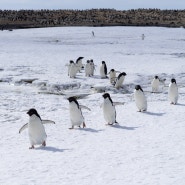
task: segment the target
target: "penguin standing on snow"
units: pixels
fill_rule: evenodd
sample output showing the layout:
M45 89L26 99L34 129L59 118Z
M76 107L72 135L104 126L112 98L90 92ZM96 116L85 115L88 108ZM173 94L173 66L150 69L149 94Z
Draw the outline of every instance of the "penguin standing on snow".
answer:
M102 64L100 68L100 77L103 78L107 78L107 67L105 61L102 61Z
M147 110L147 101L143 91L140 85L136 85L135 87L134 96L136 105L139 110L139 112L142 112Z
M90 110L88 107L81 105L79 105L78 101L75 99L77 98L71 97L68 98L69 102L69 106L70 118L72 127L68 129L74 129L74 126L76 126L80 127L82 123L84 129L86 126L84 118L82 114L81 108L84 108Z
M122 105L125 103L113 102L112 100L109 93L106 93L102 95L104 99L103 103L102 105L104 118L108 124L109 125L114 125L112 124L117 123L116 118L116 112L115 105Z
M88 59L87 62L85 66L85 76L87 77L91 76L91 68L90 61Z
M171 82L169 85L168 95L169 97L170 103L175 105L176 103L177 105L178 97L178 88L176 82L177 81L173 78L172 77Z
M77 65L73 62L71 62L69 72L69 77L71 78L75 78L77 73L79 69Z
M74 61L70 60L69 62L70 63L65 66L68 66L68 77L70 74L70 69L72 64L74 64Z
M93 59L91 59L90 62L90 76L94 76L95 66L94 61L93 63Z
M123 72L119 74L116 80L115 87L115 88L119 89L122 85L124 81L126 74L127 73Z
M116 71L113 69L112 68L108 74L109 74L109 79L110 83L114 85L116 80L116 73L119 71Z
M154 79L153 79L151 84L152 88L152 92L155 92L153 93L158 92L159 87L160 83L159 77L157 76L155 76Z
M46 120L42 120L40 116L35 109L31 108L27 113L29 116L29 122L22 126L20 130L19 131L20 134L24 129L28 128L29 139L30 141L31 147L28 149L34 149L34 145L38 145L41 144L42 146L46 146L46 140L47 136L43 124L47 124L50 123L55 124L55 122L54 121Z

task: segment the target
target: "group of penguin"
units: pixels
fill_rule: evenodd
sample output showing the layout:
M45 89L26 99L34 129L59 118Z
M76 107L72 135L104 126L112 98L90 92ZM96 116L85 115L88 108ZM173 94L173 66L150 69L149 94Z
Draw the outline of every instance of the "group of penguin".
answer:
M85 65L83 65L82 60L85 57L78 57L75 63L73 60L71 60L68 62L70 63L65 65L68 66L68 76L71 78L76 78L77 73L81 71L81 69L84 69L85 73L85 76L88 77L94 76L95 66L95 65L92 59L87 61ZM112 68L108 74L106 63L107 62L103 61L102 62L100 69L100 76L102 79L107 78L108 78L107 75L109 75L110 83L115 86L115 88L119 89L122 85L124 81L124 79L127 74L124 72L117 71L113 69ZM116 73L120 73L119 74L116 78Z
M46 146L46 140L47 136L43 124L55 124L55 122L50 120L42 120L36 109L32 108L27 113L29 116L29 122L24 125L20 128L19 133L20 133L27 128L28 128L28 133L31 146L30 149L34 149L35 145L39 145ZM91 110L87 107L79 104L76 98L74 97L70 97L68 98L69 104L69 111L70 115L71 127L68 129L74 129L75 125L77 127L81 127L85 128L86 126L84 117L82 113L81 109L84 109ZM113 102L113 101L109 93L105 92L102 96L103 98L103 102L101 106L103 108L103 112L104 118L108 126L109 125L117 124L116 115L116 111L115 106L118 105L122 105L125 103L117 102ZM147 100L145 96L144 92L140 85L136 85L135 88L134 92L134 96L135 102L139 112L142 112L147 111ZM176 81L173 77L170 82L168 91L169 99L171 104L177 104L178 98L178 88L176 82ZM155 76L151 84L152 88L152 92L158 92L160 83L160 80L158 76ZM105 62L103 60L101 68L100 69L100 73L104 79L105 77L106 79L105 75L107 70ZM126 73L120 73L121 75L121 82L123 82L124 78L126 75ZM111 77L116 78L115 74L115 70L112 69L111 72L113 72L112 76ZM114 81L114 86L116 83L116 81ZM110 82L112 80L110 77Z

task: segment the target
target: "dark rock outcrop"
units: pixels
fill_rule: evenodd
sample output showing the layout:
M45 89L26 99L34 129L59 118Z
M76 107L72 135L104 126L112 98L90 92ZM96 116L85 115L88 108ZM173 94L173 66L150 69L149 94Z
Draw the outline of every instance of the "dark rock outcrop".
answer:
M11 29L32 28L46 27L65 26L153 26L176 27L185 27L185 10L171 10L149 9L141 9L125 10L105 9L92 9L88 10L18 10L20 11L12 10L0 10L0 30L6 29L13 30Z

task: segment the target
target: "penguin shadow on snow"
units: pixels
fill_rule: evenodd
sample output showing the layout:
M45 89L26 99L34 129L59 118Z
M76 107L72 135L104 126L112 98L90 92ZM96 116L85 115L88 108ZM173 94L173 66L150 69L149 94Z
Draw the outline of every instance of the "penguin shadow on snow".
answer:
M34 149L36 150L40 150L54 152L64 152L66 150L72 150L70 149L60 149L55 147L49 146L44 146L46 147L41 146Z
M144 112L142 112L142 113L153 116L162 116L167 113L158 113L146 111Z
M116 125L111 125L111 127L119 129L128 130L134 130L138 128L139 127L132 127L122 126L118 124L114 124Z
M100 129L101 130L98 130L90 128L78 128L78 130L83 131L95 133L97 133L101 131L104 131Z
M185 104L177 103L176 106L185 106Z

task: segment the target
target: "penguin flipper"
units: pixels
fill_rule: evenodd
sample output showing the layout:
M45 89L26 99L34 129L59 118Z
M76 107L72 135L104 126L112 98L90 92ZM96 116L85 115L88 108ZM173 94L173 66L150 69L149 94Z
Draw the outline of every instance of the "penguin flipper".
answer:
M27 128L28 128L28 123L27 123L21 127L19 131L19 134L24 130Z
M113 102L113 104L114 106L119 105L124 105L126 103L124 102Z
M55 124L55 122L50 120L42 120L42 124Z
M87 110L91 111L91 109L83 105L79 105L79 106L82 110L83 107L83 109L87 109Z

